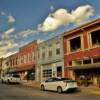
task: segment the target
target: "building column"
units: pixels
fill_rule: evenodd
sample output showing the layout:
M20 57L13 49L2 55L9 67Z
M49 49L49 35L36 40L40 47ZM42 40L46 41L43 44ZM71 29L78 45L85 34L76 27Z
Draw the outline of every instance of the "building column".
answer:
M35 81L39 83L41 80L40 81L41 73L41 68L39 64L38 66L37 64L36 69Z

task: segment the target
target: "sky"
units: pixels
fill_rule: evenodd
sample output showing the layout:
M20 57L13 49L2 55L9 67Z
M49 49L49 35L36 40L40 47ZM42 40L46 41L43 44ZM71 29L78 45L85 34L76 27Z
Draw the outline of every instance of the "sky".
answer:
M83 24L93 20L97 18L100 18L100 0L0 0L0 58L2 57L6 57L18 51L20 47L24 46L24 45L29 43L32 41L37 40L40 42L48 39L63 33L64 32L70 30Z

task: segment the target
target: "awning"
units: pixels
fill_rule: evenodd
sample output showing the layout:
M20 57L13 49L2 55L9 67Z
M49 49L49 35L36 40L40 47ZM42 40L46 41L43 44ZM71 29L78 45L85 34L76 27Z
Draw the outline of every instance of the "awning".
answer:
M82 66L84 65L80 66L75 66L68 67L66 68L76 70L79 69L93 69L100 68L100 64L94 64L96 65L93 64L91 65L86 65Z
M12 68L8 71L11 73L16 72L20 72L29 70L33 70L34 71L35 70L35 66L28 66L24 67L20 67Z

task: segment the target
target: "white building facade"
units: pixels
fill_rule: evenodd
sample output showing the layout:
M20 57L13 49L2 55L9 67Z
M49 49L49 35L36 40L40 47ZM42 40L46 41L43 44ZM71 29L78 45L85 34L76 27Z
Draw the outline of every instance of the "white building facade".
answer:
M40 82L47 79L51 77L63 77L64 75L64 65L63 61L64 63L63 58L63 47L62 40L61 36L56 36L58 37L55 37L46 41L42 42L43 43L38 44L37 48L36 57L37 57L36 60L37 58L36 65L37 63L36 72L36 81L39 82Z

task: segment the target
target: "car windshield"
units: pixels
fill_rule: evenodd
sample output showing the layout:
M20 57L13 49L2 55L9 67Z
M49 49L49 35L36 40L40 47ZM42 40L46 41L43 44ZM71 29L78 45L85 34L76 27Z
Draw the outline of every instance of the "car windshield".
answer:
M56 78L56 80L60 81L69 80L73 80L70 78L65 78L59 77L61 78Z
M70 78L61 78L62 82L64 80L73 80Z

